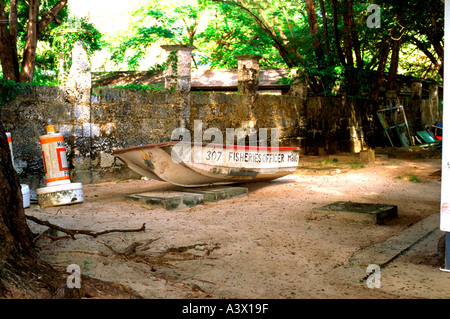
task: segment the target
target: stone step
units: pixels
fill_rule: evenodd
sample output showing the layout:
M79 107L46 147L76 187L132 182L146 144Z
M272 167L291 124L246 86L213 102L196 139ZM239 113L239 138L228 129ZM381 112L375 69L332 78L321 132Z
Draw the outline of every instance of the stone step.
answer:
M167 210L173 210L191 207L202 204L205 202L216 202L238 196L243 196L248 194L248 189L243 187L234 187L212 186L214 187L190 188L177 188L172 190L160 191L153 191L129 195L125 196L128 200L132 200L142 205L153 207L161 207Z
M347 220L371 224L377 224L382 225L395 218L398 217L398 211L397 206L392 205L380 204L360 203L341 201L340 201L314 209L314 213L325 215L339 219Z
M210 187L192 188L184 188L180 190L181 192L202 194L204 201L209 202L215 202L233 197L240 196L248 195L248 188L240 187L231 187L215 186Z
M130 195L125 196L127 199L135 201L142 205L148 206L161 207L167 210L173 210L191 207L204 203L203 194L194 194L196 193L189 194L185 192L171 191L153 191L149 192Z

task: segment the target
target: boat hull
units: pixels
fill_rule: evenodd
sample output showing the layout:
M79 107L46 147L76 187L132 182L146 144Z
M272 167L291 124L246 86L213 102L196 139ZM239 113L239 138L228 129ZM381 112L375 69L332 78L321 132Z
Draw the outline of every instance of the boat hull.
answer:
M298 166L299 154L299 148L291 147L257 147L211 144L200 144L177 142L166 142L168 143L155 144L123 149L115 151L113 155L119 158L127 167L144 176L153 179L165 181L182 187L197 187L213 185L222 185L236 183L272 180L293 173Z

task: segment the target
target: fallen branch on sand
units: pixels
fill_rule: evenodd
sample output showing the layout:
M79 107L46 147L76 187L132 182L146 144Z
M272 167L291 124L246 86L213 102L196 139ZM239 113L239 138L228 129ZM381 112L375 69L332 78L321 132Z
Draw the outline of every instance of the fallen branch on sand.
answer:
M200 243L192 245L176 247L170 247L161 252L146 252L152 243L161 238L153 238L134 242L124 248L120 249L115 248L104 242L98 241L110 250L112 254L105 253L97 251L72 250L64 251L57 251L60 253L68 253L66 254L76 253L96 255L102 257L114 257L119 258L125 261L131 261L144 264L150 268L152 276L164 280L173 284L179 284L188 289L179 292L191 292L196 295L203 294L210 296L214 290L206 291L197 284L190 282L185 282L185 280L198 280L204 283L215 285L213 282L194 278L195 271L199 268L202 263L198 264L192 275L181 279L168 275L162 271L158 271L154 266L159 265L172 268L178 268L168 262L176 262L194 260L213 259L210 255L213 250L220 248L220 244L216 243L211 246L205 243ZM201 254L194 254L188 250L201 251Z
M77 234L81 234L91 236L95 238L101 235L114 232L136 232L145 231L145 222L141 227L137 229L115 229L96 232L90 230L70 229L65 228L40 219L34 216L26 215L26 218L38 224L49 227L55 230L63 232L70 236L72 239L76 239L75 236ZM58 238L53 236L46 236L52 238Z

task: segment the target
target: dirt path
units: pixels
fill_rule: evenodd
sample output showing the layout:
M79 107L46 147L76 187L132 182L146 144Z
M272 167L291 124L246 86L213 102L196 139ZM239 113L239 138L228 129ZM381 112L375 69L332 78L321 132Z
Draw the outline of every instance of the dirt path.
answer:
M366 275L366 267L351 267L348 261L355 253L391 238L426 217L439 212L440 198L440 176L431 176L441 168L441 161L436 159L416 160L385 159L363 166L355 163L341 164L331 162L319 157L303 157L298 170L293 174L272 182L240 185L249 188L249 195L175 211L144 207L124 200L124 195L169 187L166 183L140 180L84 185L85 202L77 205L40 209L30 208L25 212L65 227L98 231L121 228L139 228L144 222L147 228L145 232L113 233L94 238L77 234L77 240L63 239L55 241L43 236L37 242L41 249L41 257L55 266L64 269L70 264L79 264L83 273L101 279L121 283L134 289L145 298L407 298L435 296L444 298L450 296L446 289L419 284L430 277L448 285L450 274L439 272L434 247L413 250L398 261L407 264L421 265L417 275L413 275L403 268L390 268L388 276L397 278L396 283L377 289L368 289L363 279ZM313 209L336 201L350 201L398 205L399 217L385 225L368 225L315 215ZM123 252L135 242L142 243L130 255ZM30 222L32 230L41 232L47 228ZM423 276L412 286L418 275ZM434 275L427 276L427 271ZM145 241L157 239L150 243Z

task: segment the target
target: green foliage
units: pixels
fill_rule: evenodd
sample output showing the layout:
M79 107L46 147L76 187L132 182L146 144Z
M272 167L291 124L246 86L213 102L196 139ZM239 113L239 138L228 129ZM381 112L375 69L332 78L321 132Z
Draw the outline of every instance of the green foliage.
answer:
M33 79L33 85L48 86L57 86L61 84L58 81L57 75L55 71L53 71L43 70L36 66Z
M281 85L290 85L292 82L291 78L289 77L282 77L277 83Z
M352 161L354 162L348 162L348 166L349 165L351 169L360 169L365 167L365 165L360 162L356 161Z
M139 68L141 62L152 45L169 44L190 44L196 47L194 64L199 65L208 65L214 68L237 68L237 61L234 56L241 54L258 54L263 56L260 62L261 67L281 67L283 63L272 43L270 37L260 28L244 13L227 4L216 4L209 1L192 1L180 0L175 4L168 4L157 1L151 1L132 13L132 21L128 31L116 38L109 39L108 48L111 53L111 59L118 65L125 62L129 70L135 70ZM151 70L157 70L162 69L163 65L156 64Z
M395 177L398 179L406 179L410 181L411 182L418 183L422 182L420 181L422 180L413 174L405 174Z
M9 104L15 100L20 94L30 87L30 84L26 83L20 83L4 78L0 78L0 106L7 104Z
M131 13L131 21L128 31L114 38L110 38L107 44L108 49L111 53L111 60L117 64L126 63L129 70L136 70L142 61L150 47L155 44L193 44L193 38L201 11L200 6L195 2L191 5L186 1L174 1L177 3L166 3L153 0ZM160 69L161 65L154 68Z
M27 24L29 17L29 6L27 1L17 1L17 9L18 21L17 25L18 29L18 35L17 42L19 50L25 46L27 32ZM52 36L50 31L59 26L58 21L52 20L50 24L42 33L40 37L39 42L47 43L51 41ZM39 15L38 20L42 19L43 17L59 0L41 0L39 7ZM69 15L69 11L66 5L58 14L56 19L59 21L65 21ZM9 4L7 13L6 11L6 16L10 15L9 14Z
M261 55L260 68L275 67L281 67L285 65L279 56L270 37L242 10L238 10L233 6L226 3L213 3L209 2L208 8L210 16L215 18L198 34L195 43L200 56L199 64L208 65L214 68L237 68L237 60L234 55L243 55L252 54Z
M432 63L429 63L429 60L426 55L419 53L414 45L410 43L405 43L402 47L402 54L405 58L401 59L399 66L402 72L406 76L410 76L415 77L421 79L428 79L441 82L442 78L437 70ZM424 44L427 44L427 49L434 55L436 55L435 50L429 46L429 42L425 38L421 37Z
M339 165L338 160L335 158L334 157L332 161L328 159L323 160L317 164L319 165L317 166L322 166L335 165Z
M3 13L6 18L2 23L4 27L1 32L9 32L10 39L15 46L8 48L4 47L2 56L5 63L2 67L9 78L16 78L16 72L20 72L21 65L28 35L28 25L30 17L30 7L27 1L16 1L16 6L12 6L17 9L17 20L9 20L8 18L11 14L10 10L12 9L10 0L2 1L2 9ZM51 21L45 21L45 28L42 28L41 22L47 18L50 11L60 0L40 0L39 5L37 20L38 27L41 26L38 33L37 49L35 51L31 46L31 55L35 54L35 64L32 62L30 66L38 68L38 73L41 71L56 70L55 57L55 52L50 47L50 43L52 38L51 34L51 30L57 27L61 22L66 20L69 14L67 6L62 7ZM7 39L5 35L2 40L3 47L5 44ZM10 62L5 61L6 56L9 56ZM11 32L16 26L16 32ZM30 52L29 47L26 52Z

